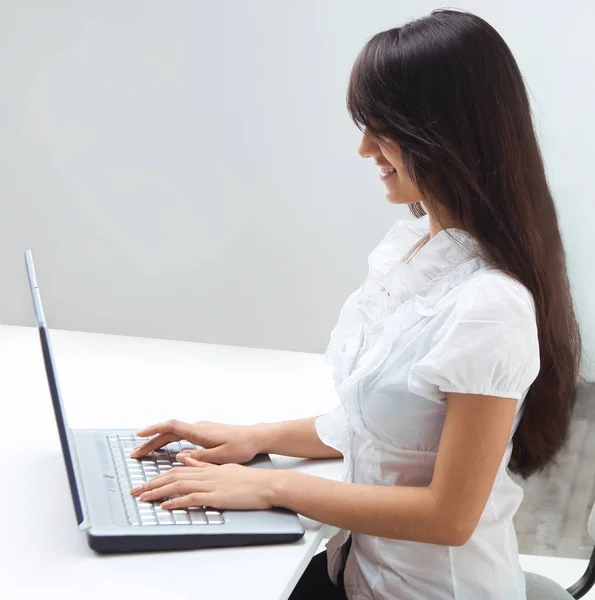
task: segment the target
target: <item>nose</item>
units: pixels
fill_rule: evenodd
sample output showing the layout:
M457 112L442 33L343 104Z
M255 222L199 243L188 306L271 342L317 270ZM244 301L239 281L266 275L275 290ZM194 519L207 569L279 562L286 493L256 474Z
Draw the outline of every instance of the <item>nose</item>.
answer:
M365 129L363 134L358 150L359 155L363 158L368 158L378 156L381 154L380 147L370 134Z

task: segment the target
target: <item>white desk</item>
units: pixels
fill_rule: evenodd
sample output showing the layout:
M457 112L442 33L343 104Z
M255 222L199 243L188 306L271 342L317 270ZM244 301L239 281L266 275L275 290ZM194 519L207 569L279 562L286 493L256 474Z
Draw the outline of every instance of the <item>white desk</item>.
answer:
M36 329L0 326L0 397L5 418L2 422L3 476L0 497L2 521L0 553L0 597L15 600L58 596L63 599L161 598L221 600L234 599L286 600L325 535L319 524L303 518L307 533L297 544L99 557L87 547L85 537L77 528L60 451ZM50 334L70 424L73 428L134 428L173 417L187 421L203 419L240 424L315 416L332 409L337 402L329 368L319 355L59 331ZM567 588L583 574L587 561L521 555L523 569L550 576ZM339 479L343 473L340 460L308 461L272 456L276 466ZM593 591L584 598L595 598Z
M78 530L71 502L36 329L0 325L0 396L3 408L2 433L3 478L0 496L1 533L0 556L0 599L42 598L58 596L63 599L158 598L221 600L231 599L286 600L323 538L325 530L317 523L303 518L306 534L302 540L291 544L99 557L87 547L85 535ZM50 332L70 426L74 428L135 428L174 417L186 421L209 420L240 424L308 417L331 410L338 403L329 368L320 355L59 331ZM339 479L342 474L342 460L310 461L273 456L276 466Z

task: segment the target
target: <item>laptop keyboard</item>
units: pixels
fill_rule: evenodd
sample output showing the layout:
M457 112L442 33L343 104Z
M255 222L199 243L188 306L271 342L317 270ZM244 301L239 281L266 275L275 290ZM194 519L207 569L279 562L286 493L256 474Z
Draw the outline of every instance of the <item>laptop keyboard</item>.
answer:
M129 495L130 489L141 485L148 480L176 466L184 466L176 460L176 454L183 450L197 449L196 446L186 441L171 443L161 449L153 451L139 460L130 458L130 454L133 448L144 440L133 435L108 435L107 439L113 457L122 497L129 523L136 526L151 525L220 525L224 523L224 517L219 511L206 507L192 507L188 509L178 509L170 511L161 509L160 504L163 500L154 503L142 502L138 497Z

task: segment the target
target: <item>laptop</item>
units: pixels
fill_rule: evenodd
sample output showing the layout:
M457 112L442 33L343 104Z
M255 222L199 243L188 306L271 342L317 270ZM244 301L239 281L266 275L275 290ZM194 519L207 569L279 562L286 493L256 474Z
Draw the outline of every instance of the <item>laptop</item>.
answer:
M129 457L133 448L142 440L136 436L134 430L78 430L69 428L64 410L48 331L34 268L32 253L29 248L25 253L26 264L52 402L77 521L80 529L86 533L89 546L98 553L106 553L186 549L280 543L296 541L303 537L304 530L296 514L284 509L253 511L216 510L208 507L193 507L183 510L166 511L160 508L159 503L146 503L130 495L130 489L155 476L181 464L176 461L176 454L184 449L193 449L197 447L185 441L170 444L138 460ZM254 468L274 468L269 455L259 455L245 465Z

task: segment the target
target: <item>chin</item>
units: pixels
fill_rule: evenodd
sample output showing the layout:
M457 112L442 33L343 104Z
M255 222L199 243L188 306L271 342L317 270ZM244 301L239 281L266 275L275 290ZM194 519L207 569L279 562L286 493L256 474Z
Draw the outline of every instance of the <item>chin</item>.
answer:
M400 198L396 195L393 193L387 192L386 197L387 201L392 204L407 204L407 202Z

